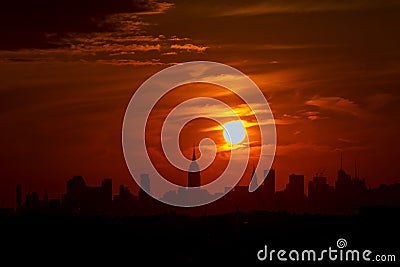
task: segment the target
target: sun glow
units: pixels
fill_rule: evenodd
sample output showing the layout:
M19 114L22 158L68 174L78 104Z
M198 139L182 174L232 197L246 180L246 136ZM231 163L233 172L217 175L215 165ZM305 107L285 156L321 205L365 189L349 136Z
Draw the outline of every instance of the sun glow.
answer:
M238 144L242 142L245 138L247 133L246 132L244 124L241 120L236 120L238 121L231 121L222 125L223 131L223 135L226 141L231 144Z

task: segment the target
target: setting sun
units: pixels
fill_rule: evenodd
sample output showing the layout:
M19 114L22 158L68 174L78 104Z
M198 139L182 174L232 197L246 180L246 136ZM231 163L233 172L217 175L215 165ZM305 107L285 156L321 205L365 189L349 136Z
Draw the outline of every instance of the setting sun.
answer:
M246 136L246 130L245 130L243 122L240 120L236 121L232 121L227 123L222 126L223 128L223 133L225 140L229 143L234 144L238 144L242 142Z

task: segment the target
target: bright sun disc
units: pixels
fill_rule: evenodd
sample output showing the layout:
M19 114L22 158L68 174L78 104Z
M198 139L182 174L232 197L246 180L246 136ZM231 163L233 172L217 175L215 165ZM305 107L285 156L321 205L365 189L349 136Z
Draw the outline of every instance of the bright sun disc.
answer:
M246 130L245 130L243 122L239 120L240 121L233 121L226 123L222 125L223 129L223 135L225 139L228 143L234 144L238 144L242 142L246 136Z

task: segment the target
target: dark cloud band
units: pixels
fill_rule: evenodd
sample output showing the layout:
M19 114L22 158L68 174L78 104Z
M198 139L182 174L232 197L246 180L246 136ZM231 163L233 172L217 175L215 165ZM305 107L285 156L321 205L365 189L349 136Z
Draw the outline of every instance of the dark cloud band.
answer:
M1 38L0 47L1 50L13 50L25 48L48 48L57 47L61 45L58 41L60 37L71 32L81 33L92 32L98 32L111 30L112 26L104 19L109 15L119 13L125 13L148 12L159 9L159 3L151 0L60 0L56 1L50 0L20 0L18 1L4 1L0 10L0 34Z

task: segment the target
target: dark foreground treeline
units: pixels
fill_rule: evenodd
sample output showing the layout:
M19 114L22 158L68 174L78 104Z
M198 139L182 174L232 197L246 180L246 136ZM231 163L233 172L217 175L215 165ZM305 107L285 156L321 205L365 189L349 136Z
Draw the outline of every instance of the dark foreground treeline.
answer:
M256 254L265 245L274 250L309 249L321 250L329 247L336 248L336 242L340 237L348 241L347 249L369 249L375 253L396 254L396 263L381 263L382 266L396 266L400 261L400 208L396 207L363 208L355 215L295 215L284 212L241 212L208 216L192 217L188 215L171 213L157 216L112 218L96 216L30 215L5 217L0 218L1 266L21 266L19 264L63 266L67 265L82 266L81 264L102 265L109 262L114 266L122 265L131 266L165 266L198 264L212 266L218 263L235 266L239 263L244 266L259 265L269 266L282 265L282 262L258 262ZM305 265L305 263L291 262L287 265ZM340 265L340 262L324 262L324 264Z

